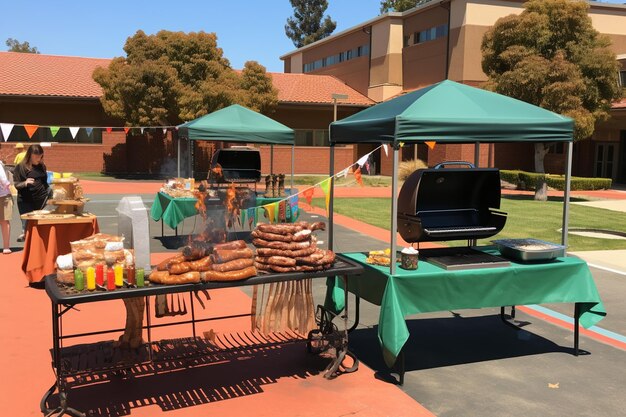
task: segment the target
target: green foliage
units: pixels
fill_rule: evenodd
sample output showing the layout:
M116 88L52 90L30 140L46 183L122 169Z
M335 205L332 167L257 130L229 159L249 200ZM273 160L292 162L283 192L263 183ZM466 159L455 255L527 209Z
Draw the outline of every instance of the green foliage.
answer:
M288 38L291 39L295 46L299 48L329 36L336 29L336 22L331 19L330 16L323 16L328 6L328 0L290 0L294 13L293 17L289 17L285 26L285 32Z
M595 30L588 14L589 5L583 1L559 0L529 0L524 6L524 11L519 15L511 15L500 19L484 36L482 44L482 68L489 78L486 88L525 101L573 118L575 122L575 139L584 139L592 136L595 122L605 120L609 117L610 103L622 96L616 78L618 67L615 54L610 49L610 40Z
M536 173L532 173L521 171L514 171L500 170L501 179L516 185L519 189L528 190L535 190L540 181L545 180L548 186L554 189L563 191L565 188L565 177L562 175ZM572 191L583 191L605 189L609 189L613 181L609 178L599 178L571 177L571 184L570 186Z
M103 88L101 102L106 113L126 121L130 125L170 125L188 121L236 103L267 114L273 111L278 102L277 94L264 67L255 62L247 62L241 74L233 70L217 44L217 36L213 33L198 32L194 33L172 32L163 30L154 35L147 35L141 30L127 40L124 49L128 56L115 58L107 68L97 68L92 76Z
M431 1L432 0L381 0L380 13L383 14L392 11L398 12L402 12Z
M39 54L38 48L30 46L29 42L25 41L26 42L20 42L17 40L12 38L8 38L5 43L7 47L9 47L8 51L11 52L30 53Z

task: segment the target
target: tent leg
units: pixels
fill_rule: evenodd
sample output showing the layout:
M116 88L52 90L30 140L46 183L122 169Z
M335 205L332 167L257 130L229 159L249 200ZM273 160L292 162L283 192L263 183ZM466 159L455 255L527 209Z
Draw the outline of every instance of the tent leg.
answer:
M181 178L180 165L180 139L181 138L177 137L177 178Z
M291 167L290 188L290 195L294 195L294 181L295 161L295 145L292 145L291 154Z
M330 195L329 200L328 225L328 249L334 250L334 224L333 220L334 202L334 170L335 148L334 144L330 144L330 157L329 170L330 182L329 191Z
M397 242L396 238L397 234L397 213L398 209L397 204L398 178L397 172L399 156L399 145L393 142L392 176L392 191L391 200L392 204L391 211L391 231L390 248L391 252L390 255L391 259L390 266L390 274L395 274L396 264L395 260L397 249Z
M567 160L565 176L565 182L566 184L564 194L563 208L562 231L562 239L561 241L563 246L567 247L569 214L571 182L571 173L573 154L573 142L567 142Z
M270 174L273 174L273 170L274 152L274 146L272 145L270 145Z
M474 157L474 165L475 167L479 167L480 159L480 142L475 142Z

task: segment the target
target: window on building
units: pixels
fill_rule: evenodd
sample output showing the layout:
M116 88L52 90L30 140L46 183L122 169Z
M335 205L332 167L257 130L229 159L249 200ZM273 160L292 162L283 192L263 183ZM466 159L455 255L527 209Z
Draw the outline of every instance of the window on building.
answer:
M300 130L295 130L295 146L329 146L328 133L328 129L302 129Z
M302 71L305 73L317 70L318 69L337 64L351 59L364 56L368 56L370 49L368 44L362 45L355 48L322 58L313 62L303 64Z
M620 85L624 88L626 88L626 71L620 71L619 76Z
M440 25L438 26L429 28L418 32L414 32L413 37L413 44L418 44L426 42L447 36L448 32L448 25Z

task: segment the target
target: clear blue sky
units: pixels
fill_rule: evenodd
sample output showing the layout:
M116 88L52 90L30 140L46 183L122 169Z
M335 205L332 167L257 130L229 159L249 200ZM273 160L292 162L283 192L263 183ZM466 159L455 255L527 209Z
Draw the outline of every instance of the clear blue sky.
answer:
M17 0L4 0L1 7L0 30L0 50L6 50L4 43L8 38L27 41L45 54L110 58L124 55L123 46L126 39L140 29L149 34L155 33L162 29L187 32L196 31L215 32L218 36L218 43L234 68L242 68L245 61L255 60L266 66L269 71L282 72L283 68L279 56L294 49L293 43L284 35L284 24L293 11L288 0L208 0L202 1L180 0L125 0L83 1L71 0L47 1ZM329 0L329 7L326 12L337 22L336 33L375 17L379 12L380 0ZM607 0L612 3L624 3L626 0Z
M195 31L216 32L219 44L234 68L242 68L245 61L255 60L266 66L269 71L282 72L283 66L279 56L294 49L293 43L284 35L285 20L294 13L288 0L191 1L187 0L154 0L54 1L2 0L0 24L0 50L6 50L4 43L8 38L27 41L45 54L109 58L126 55L122 49L126 39L140 29L149 34L155 33L162 29L189 32ZM330 0L327 12L337 23L336 33L379 15L380 0Z

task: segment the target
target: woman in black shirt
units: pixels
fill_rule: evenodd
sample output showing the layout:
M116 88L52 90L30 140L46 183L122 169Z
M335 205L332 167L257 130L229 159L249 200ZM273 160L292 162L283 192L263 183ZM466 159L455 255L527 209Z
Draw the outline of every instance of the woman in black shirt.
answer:
M49 185L47 181L47 172L46 167L43 161L44 152L42 147L38 144L34 144L29 146L23 161L16 166L14 172L14 185L18 192L17 201L19 213L23 214L42 209L45 207L49 194ZM23 234L17 240L23 240ZM22 225L25 227L25 220Z

